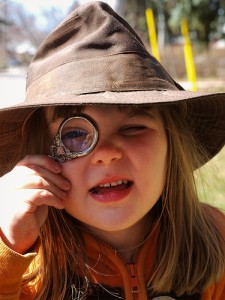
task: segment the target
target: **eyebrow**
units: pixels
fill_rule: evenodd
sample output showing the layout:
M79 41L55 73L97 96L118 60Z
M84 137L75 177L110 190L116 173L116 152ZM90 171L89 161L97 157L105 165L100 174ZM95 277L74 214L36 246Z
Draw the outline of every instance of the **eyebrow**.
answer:
M152 108L144 109L139 108L141 109L136 109L129 112L128 115L128 116L132 118L135 117L145 117L153 119L155 119L155 114L156 110Z
M76 105L69 105L67 106L55 106L52 113L51 123L55 121L59 118L67 118L74 114L78 114L82 113L85 107L86 106Z

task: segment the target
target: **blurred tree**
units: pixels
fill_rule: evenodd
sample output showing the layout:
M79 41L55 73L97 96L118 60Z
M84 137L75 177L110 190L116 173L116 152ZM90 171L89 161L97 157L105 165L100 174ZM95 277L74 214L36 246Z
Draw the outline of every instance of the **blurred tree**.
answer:
M36 49L42 41L45 36L56 26L60 23L65 16L65 12L62 12L57 6L53 6L48 8L43 9L39 15L34 15L28 12L24 6L14 2L13 0L0 0L0 6L4 1L4 8L5 12L4 21L11 26L8 26L4 33L4 37L0 35L1 46L3 43L2 39L4 39L5 55L6 64L10 65L13 64L29 64L30 61ZM2 19L0 13L0 20Z
M145 9L148 7L152 8L154 13L158 36L159 47L163 48L164 44L177 36L181 35L180 27L182 18L186 18L188 21L192 39L196 39L198 41L204 46L208 46L211 38L218 36L219 31L221 34L221 23L224 24L225 6L225 0L147 0L117 0L117 10L131 25L139 34L146 43L148 39L146 19L145 18Z
M169 5L168 1L164 0L118 0L117 3L116 9L128 22L138 33L144 42L144 43L149 44L149 38L147 25L145 12L146 8L151 8L153 11L155 19L155 24L157 28L159 48L163 48L168 41L170 32L170 30L167 25L169 17L169 8L168 10Z
M118 1L117 2L117 12L125 18L126 20L131 26L140 36L145 43L148 39L148 35L146 19L145 14L146 5L146 1L144 0L126 0L120 1L122 0Z
M11 26L7 26L7 31L5 34L6 53L7 53L6 61L7 65L21 64L25 63L29 63L32 56L36 48L39 44L43 38L45 34L39 27L34 16L26 11L23 6L12 1L7 0L7 6L6 10L7 12L6 16L6 20Z
M220 0L220 7L218 11L219 18L218 19L217 28L217 32L215 36L215 38L220 39L220 38L224 38L225 40L225 2L224 0Z
M6 19L6 1L4 0L0 0L0 68L4 68L6 63L6 36L7 26L9 25Z
M211 37L216 33L217 29L217 25L219 17L220 0L170 0L172 5L170 16L169 24L174 33L177 34L180 32L180 26L182 18L186 18L188 20L190 31L196 35L191 37L194 38L198 41L204 46L208 47ZM223 0L221 3L225 1Z

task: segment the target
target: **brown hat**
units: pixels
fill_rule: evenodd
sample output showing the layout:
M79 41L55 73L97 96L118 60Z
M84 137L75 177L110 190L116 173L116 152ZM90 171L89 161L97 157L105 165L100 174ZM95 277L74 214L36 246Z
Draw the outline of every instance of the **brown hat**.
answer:
M91 2L76 9L45 39L39 48L29 68L27 80L27 88L25 101L17 105L5 107L0 110L0 131L1 137L0 141L1 151L7 152L8 147L16 149L18 141L12 140L8 142L5 138L10 130L20 130L24 121L36 108L50 105L113 104L172 104L186 102L188 122L194 125L196 136L208 152L210 157L214 156L225 144L225 93L207 93L186 91L172 79L156 59L149 54L141 40L131 27L105 3L99 2Z

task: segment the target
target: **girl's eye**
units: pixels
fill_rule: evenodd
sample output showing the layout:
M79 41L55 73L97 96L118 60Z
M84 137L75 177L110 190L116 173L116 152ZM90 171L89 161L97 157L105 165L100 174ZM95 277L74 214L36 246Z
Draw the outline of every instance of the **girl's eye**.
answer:
M74 129L73 131L69 131L63 134L62 139L63 140L68 139L72 139L82 137L86 137L87 133L86 131L78 129Z
M61 134L61 139L63 143L66 147L68 149L72 152L79 152L83 151L88 147L90 146L90 142L92 141L91 134L89 133L85 130L77 128L73 128L75 129L68 129L68 131L64 131L62 135Z
M133 135L138 134L142 132L146 129L146 126L142 125L130 125L128 126L122 127L120 130L121 133L125 135Z

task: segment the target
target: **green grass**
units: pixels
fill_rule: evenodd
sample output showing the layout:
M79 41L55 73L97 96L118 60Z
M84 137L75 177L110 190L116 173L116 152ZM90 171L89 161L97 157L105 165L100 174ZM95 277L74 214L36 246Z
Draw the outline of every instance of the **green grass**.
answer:
M198 171L196 173L196 180L199 197L201 201L211 204L225 211L225 146L216 156ZM225 88L222 79L221 82L221 86L216 85L213 89L214 83L217 79L210 78L208 79L209 85L207 89L205 86L201 89L209 92L225 92Z
M196 172L196 180L197 188L200 200L204 202L208 203L220 208L225 211L225 146L214 158Z

